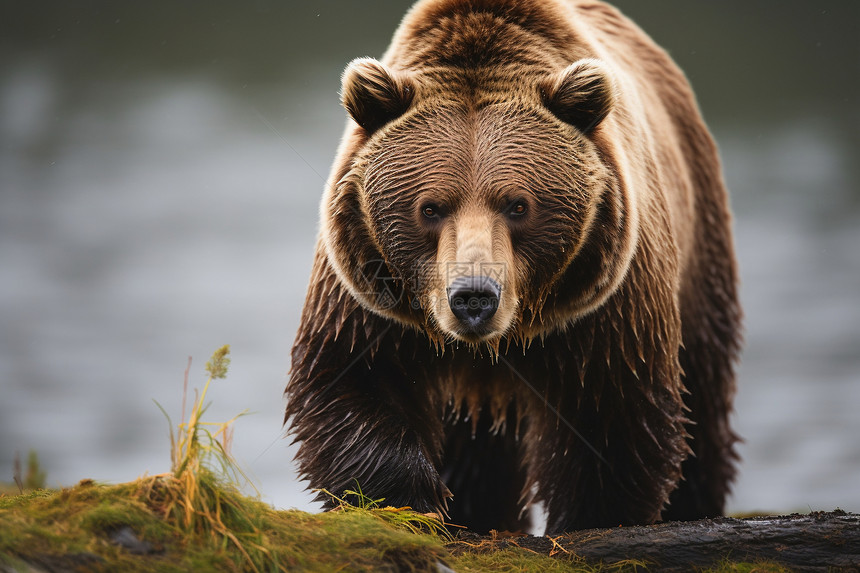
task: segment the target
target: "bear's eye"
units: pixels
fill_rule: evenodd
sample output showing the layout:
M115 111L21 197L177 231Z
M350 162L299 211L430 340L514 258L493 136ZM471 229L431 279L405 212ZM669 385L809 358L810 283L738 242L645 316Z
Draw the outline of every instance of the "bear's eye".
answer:
M517 200L512 202L508 208L508 215L512 217L520 217L526 214L527 210L527 206L525 201L521 200Z
M440 209L437 205L433 204L426 204L421 208L421 212L424 217L428 219L437 219L441 216Z

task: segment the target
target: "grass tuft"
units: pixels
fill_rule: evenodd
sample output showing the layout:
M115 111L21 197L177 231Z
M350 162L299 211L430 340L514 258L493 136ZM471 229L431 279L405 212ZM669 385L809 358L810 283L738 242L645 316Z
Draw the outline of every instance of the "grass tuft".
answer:
M384 498L374 499L365 495L361 489L360 485L356 480L356 490L344 490L341 498L324 489L318 490L338 502L338 506L332 511L346 512L364 512L390 525L407 530L415 534L428 533L434 536L438 536L450 541L452 537L443 520L436 513L419 513L414 511L408 506L403 507L383 506ZM351 503L347 498L356 501Z
M204 422L202 418L209 405L206 400L212 380L226 378L229 364L229 345L225 345L214 352L206 367L209 376L201 393L196 392L187 422L184 421L189 369L186 369L183 397L182 421L174 432L168 413L158 404L170 424L171 459L172 465L171 472L139 481L141 494L160 512L164 519L187 534L208 537L217 546L232 545L242 556L252 571L259 571L269 554L253 512L249 511L239 490L240 483L252 483L230 454L232 425L245 411L223 423Z
M27 470L26 474L23 474L20 454L16 451L13 464L13 480L18 489L18 493L22 494L26 491L36 490L45 488L46 476L40 465L37 454L33 449L28 454Z

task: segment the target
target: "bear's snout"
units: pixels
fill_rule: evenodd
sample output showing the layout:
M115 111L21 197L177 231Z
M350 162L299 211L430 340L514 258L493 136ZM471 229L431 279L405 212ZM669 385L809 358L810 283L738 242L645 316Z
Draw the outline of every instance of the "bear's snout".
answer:
M463 326L475 332L483 330L498 308L500 299L501 287L495 280L487 276L465 276L456 278L447 289L448 301L450 309Z

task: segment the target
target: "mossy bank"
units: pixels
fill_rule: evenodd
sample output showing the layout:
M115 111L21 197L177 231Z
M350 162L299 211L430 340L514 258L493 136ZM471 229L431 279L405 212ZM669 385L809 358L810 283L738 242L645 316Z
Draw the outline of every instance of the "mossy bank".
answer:
M99 485L87 480L71 488L56 491L40 490L0 497L0 572L106 571L157 572L218 571L445 571L469 572L488 571L637 571L660 570L656 565L634 560L615 563L588 563L574 555L558 552L552 556L526 548L528 538L510 538L504 548L473 538L447 539L445 535L412 531L422 516L401 509L387 508L351 509L318 514L295 511L278 511L218 481L215 475L204 472L200 479L217 493L214 510L218 514L227 532L188 530L165 514L167 494L158 476L119 485ZM775 572L789 570L770 564L742 565L724 563L714 570Z
M630 571L659 570L659 563L639 559L636 553L603 561L599 558L584 559L558 539L498 534L482 538L440 521L436 515L415 513L408 508L386 507L383 501L365 497L357 483L352 492L325 493L338 503L335 511L315 514L292 510L278 510L239 490L246 478L229 453L233 420L216 424L202 420L211 383L227 375L229 346L218 349L206 365L208 379L186 415L184 398L181 421L175 428L171 422L171 471L118 485L104 485L87 479L70 488L44 490L45 474L34 453L29 456L26 469L16 461L14 484L0 484L0 573L54 573L76 571L180 572L197 571L245 571L256 572L305 571L517 572ZM773 572L788 571L778 565L737 565L724 562L715 570ZM188 396L188 369L182 396ZM594 530L598 538L611 531Z

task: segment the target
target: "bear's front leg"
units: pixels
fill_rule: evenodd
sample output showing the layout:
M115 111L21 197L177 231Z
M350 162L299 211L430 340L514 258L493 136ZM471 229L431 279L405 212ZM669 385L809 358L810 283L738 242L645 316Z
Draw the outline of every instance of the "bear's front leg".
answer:
M637 344L632 336L625 336L625 329L612 329L605 320L607 313L600 312L582 321L564 337L549 338L543 350L551 357L563 355L571 365L582 365L582 369L562 371L562 380L531 393L529 434L526 439L528 469L531 483L537 483L537 498L544 503L548 518L547 534L586 528L655 523L681 477L681 464L689 454L676 346ZM526 365L521 368L524 378L541 381L539 372L528 373Z
M416 375L414 333L364 310L347 294L333 292L321 286L324 296L315 297L314 287L309 293L299 332L292 353L292 369L286 392L287 401L286 418L296 442L301 442L297 457L301 479L309 480L311 489L324 489L339 497L346 490L358 490L371 499L385 498L385 505L409 506L418 511L443 513L449 492L438 474L442 435L441 416L434 414L433 394ZM329 507L336 504L321 491L317 498ZM402 364L408 360L412 366L408 377Z
M547 534L589 528L650 524L660 519L661 512L681 477L681 465L687 454L681 407L665 402L661 406L645 406L640 402L635 410L621 403L628 397L603 395L599 408L590 397L584 397L577 412L564 413L565 419L557 427L553 420L544 428L533 469L538 486L538 498L544 502L547 512Z

